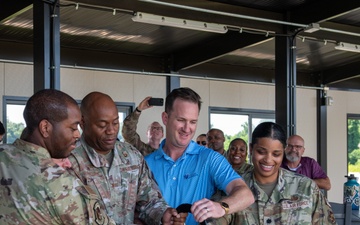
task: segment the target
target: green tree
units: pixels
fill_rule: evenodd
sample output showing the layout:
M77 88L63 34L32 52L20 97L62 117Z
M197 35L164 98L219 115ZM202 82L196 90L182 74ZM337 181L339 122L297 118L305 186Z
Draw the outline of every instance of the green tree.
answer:
M246 122L240 126L243 128L237 133L233 135L225 135L225 139L224 146L225 150L228 150L230 142L234 139L237 138L241 138L246 141L247 144L249 139L248 132L248 122Z
M359 126L360 120L356 119L348 119L348 153L350 153L356 149L360 148L358 146L360 141L360 137Z
M358 159L360 159L360 149L355 149L357 150L353 150L348 156L348 163L354 165L358 163Z
M7 119L6 135L7 139L6 143L13 143L16 139L20 137L23 130L25 126L23 123L15 123Z

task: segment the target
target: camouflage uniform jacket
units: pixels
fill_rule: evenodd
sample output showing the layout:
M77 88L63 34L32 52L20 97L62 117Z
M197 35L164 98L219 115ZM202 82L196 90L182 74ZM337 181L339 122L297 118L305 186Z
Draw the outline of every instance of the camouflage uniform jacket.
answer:
M253 169L253 165L245 162L240 166L242 167L234 169L238 174L242 176L245 173ZM215 201L219 201L224 197L228 195L224 192L220 190L217 190L213 196L212 195L211 200Z
M241 174L241 176L249 171L253 170L253 165L248 163L244 162L241 166L242 167L234 169L240 176Z
M149 144L144 143L141 139L139 135L136 131L137 129L137 125L139 120L140 114L137 114L134 110L134 112L128 115L123 122L122 133L123 138L124 136L124 140L132 145L137 149L145 156L155 151L157 149L152 148Z
M69 173L70 171L64 169L53 162L47 150L41 147L25 141L18 139L11 145L0 145L0 175L1 179L0 192L0 224L15 224L19 225L32 224L62 224L66 225L75 224L115 224L113 221L109 222L101 202L95 193L89 188L83 185L79 179Z
M211 224L254 225L297 225L320 224L336 224L336 222L331 207L326 198L321 192L315 182L308 178L302 175L296 174L290 171L280 168L278 182L273 191L270 197L254 182L253 172L251 171L242 176L254 194L255 202L250 206L244 210L227 216L226 223L224 217Z
M117 141L114 150L114 156L111 167L105 157L97 153L94 149L87 145L82 136L81 141L81 145L74 150L69 158L75 171L78 171L84 183L92 187L101 197L106 207L108 215L115 220L116 224L125 224L123 225L133 224L135 208L139 213L139 218L149 224L160 224L161 219L166 209L169 207L163 198L156 184L152 178L148 167L143 157L139 151L129 144Z

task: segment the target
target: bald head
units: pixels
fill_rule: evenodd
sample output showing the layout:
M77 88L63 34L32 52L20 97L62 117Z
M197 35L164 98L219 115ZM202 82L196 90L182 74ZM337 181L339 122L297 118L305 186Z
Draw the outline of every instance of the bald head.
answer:
M105 107L108 108L117 108L114 102L110 96L106 94L99 92L92 92L90 93L84 97L81 103L81 107L80 108L83 116L87 116L91 113L101 111L101 109Z
M295 164L299 164L302 156L304 152L305 148L304 147L304 140L301 136L297 135L291 135L287 140L287 144L285 150L286 159L291 162Z
M112 99L109 95L99 92L92 92L83 98L81 105L82 119L81 126L83 130L83 134L86 142L99 153L103 154L107 153L113 149L116 141L119 130L119 119L117 107Z

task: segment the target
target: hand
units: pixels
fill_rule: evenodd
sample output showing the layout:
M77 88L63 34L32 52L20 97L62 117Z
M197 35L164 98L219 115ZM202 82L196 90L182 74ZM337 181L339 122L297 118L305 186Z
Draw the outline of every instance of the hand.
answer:
M140 103L137 107L140 111L142 111L152 107L153 106L149 106L148 102L151 97L152 96L149 96L147 97L141 102Z
M194 217L197 222L202 222L209 218L217 218L221 217L225 214L225 210L221 207L220 203L212 201L208 199L204 198L192 204L191 211Z
M162 220L162 224L165 225L182 225L185 223L188 213L177 213L176 209L172 208L168 208L164 213Z

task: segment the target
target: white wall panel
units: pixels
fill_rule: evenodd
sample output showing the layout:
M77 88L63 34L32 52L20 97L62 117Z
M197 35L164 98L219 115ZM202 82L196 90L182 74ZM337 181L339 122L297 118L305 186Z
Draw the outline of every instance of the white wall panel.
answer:
M297 126L296 129L296 133L304 138L305 142L305 149L304 156L308 156L313 158L317 160L317 126L316 122L317 120L316 113L317 115L316 104L316 90L304 89L299 88L296 92L297 100L296 98L297 108L296 112L297 116L296 121Z
M200 96L202 100L202 104L200 112L199 117L197 128L194 138L196 141L196 137L200 134L204 133L206 134L209 129L209 116L208 111L210 103L210 81L208 80L192 79L181 79L181 86L184 87L188 87L196 91Z
M4 85L5 93L6 95L15 96L29 96L33 94L33 66L31 65L24 64L6 63L5 66L5 74Z
M138 127L137 131L143 141L147 143L147 129L150 124L155 121L159 122L164 128L164 126L162 122L161 115L164 110L166 94L166 78L158 76L136 75L134 78L134 84L133 89L131 95L133 97L126 102L134 102L135 108L146 96L151 96L155 98L164 98L164 106L154 106L142 112L139 120ZM130 92L128 96L130 98ZM164 133L165 136L165 130Z

